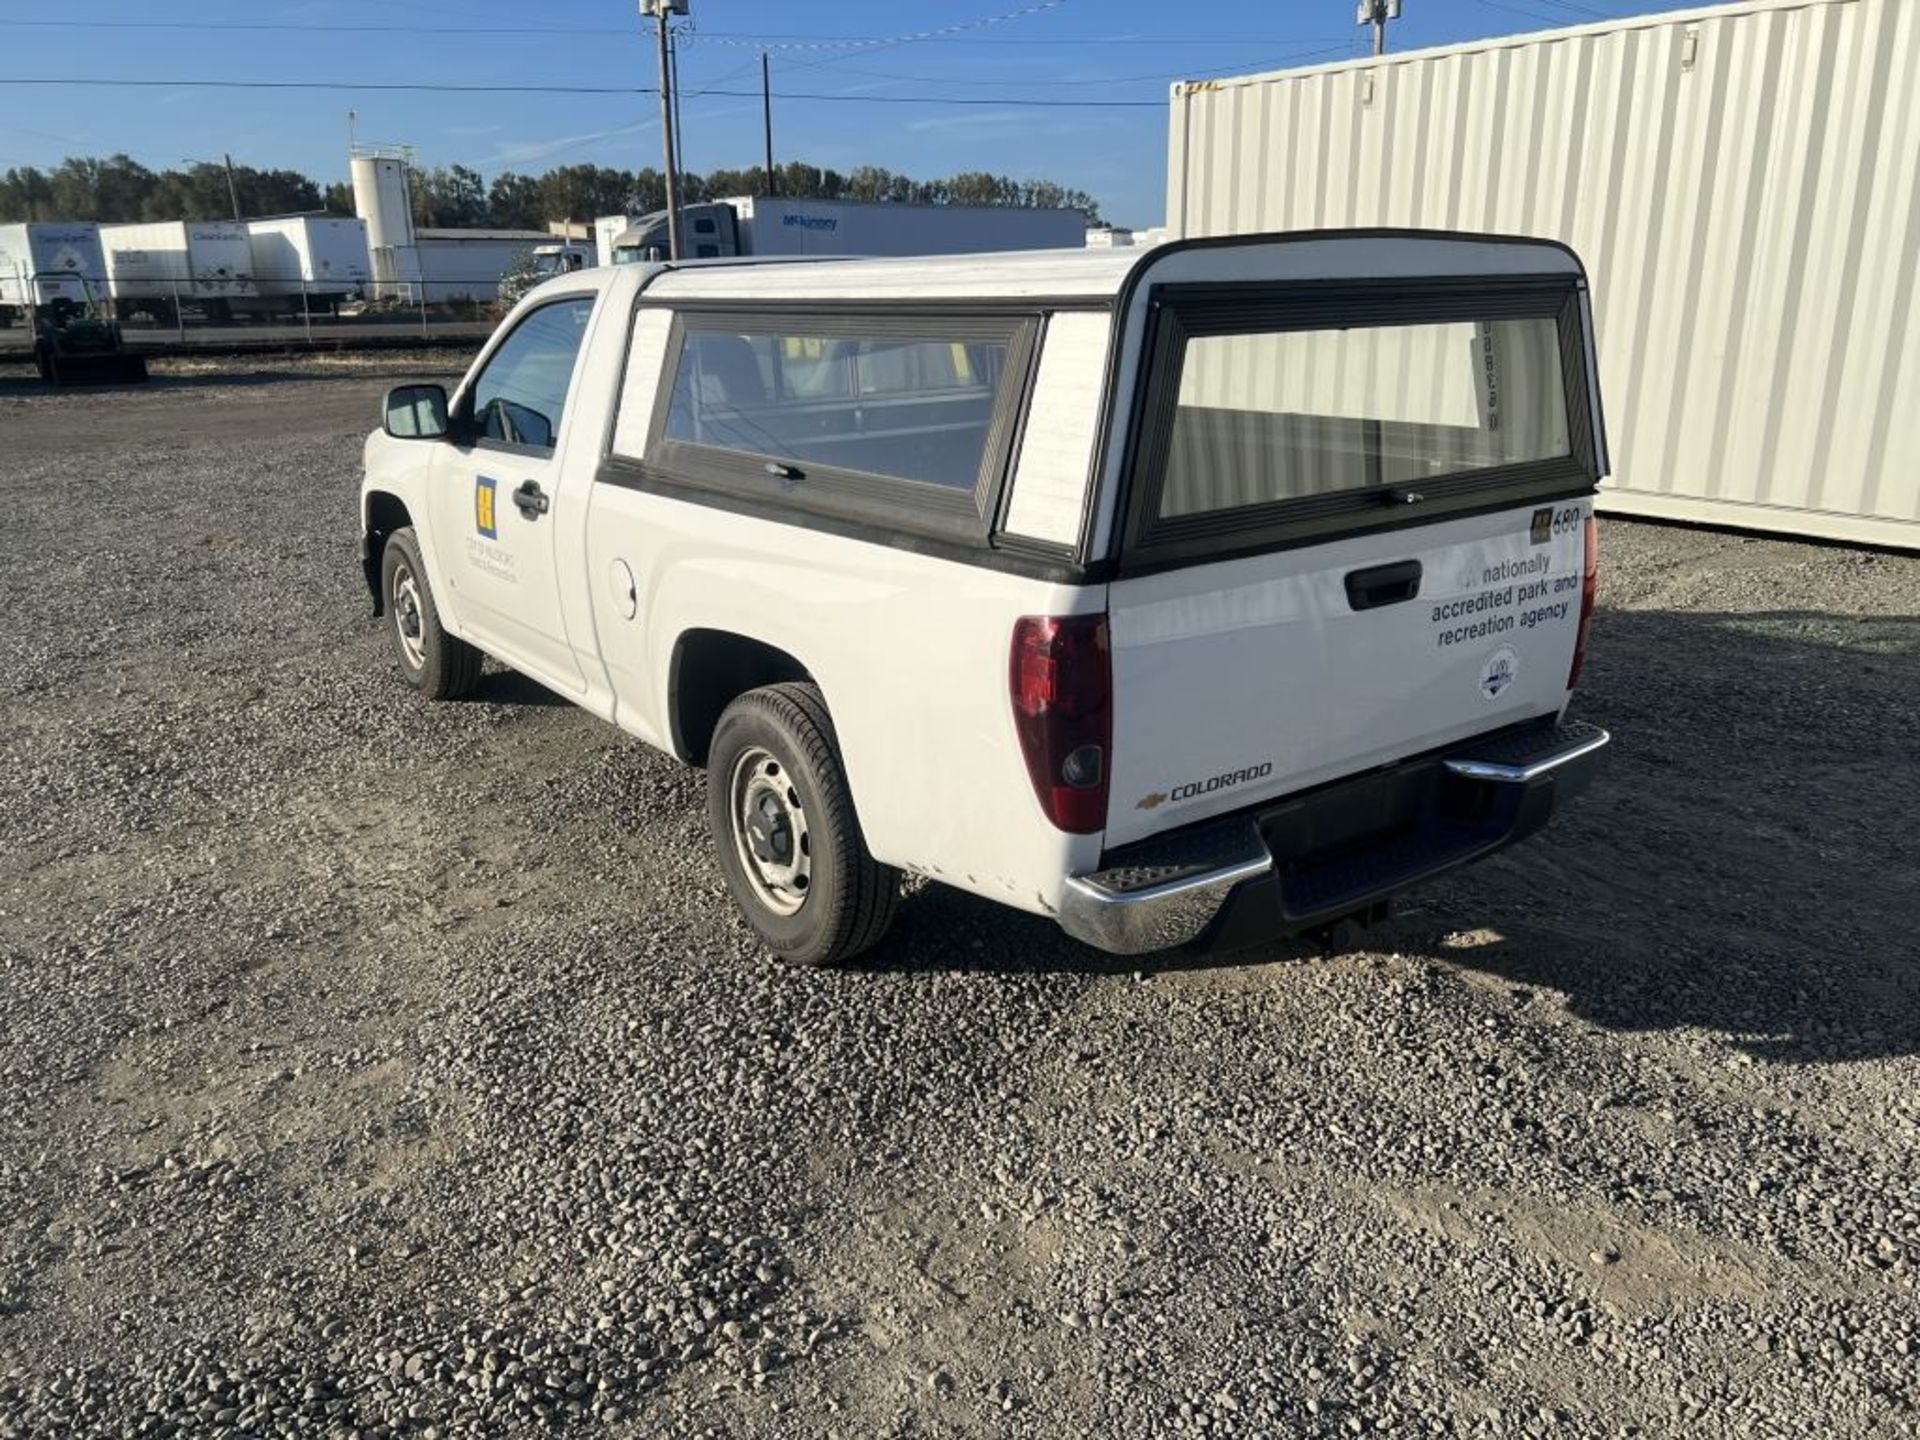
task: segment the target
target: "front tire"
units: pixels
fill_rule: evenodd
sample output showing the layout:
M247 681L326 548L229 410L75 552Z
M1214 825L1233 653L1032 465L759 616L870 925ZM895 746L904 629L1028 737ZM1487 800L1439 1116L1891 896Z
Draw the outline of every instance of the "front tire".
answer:
M389 535L382 554L382 594L395 654L405 681L431 700L454 699L471 694L479 680L483 654L479 650L445 631L431 593L414 528L405 526Z
M792 964L822 966L844 961L876 944L891 924L899 900L900 872L875 861L865 846L824 698L813 684L792 683L766 687L737 697L721 716L708 755L708 818L729 891L757 935L774 953Z

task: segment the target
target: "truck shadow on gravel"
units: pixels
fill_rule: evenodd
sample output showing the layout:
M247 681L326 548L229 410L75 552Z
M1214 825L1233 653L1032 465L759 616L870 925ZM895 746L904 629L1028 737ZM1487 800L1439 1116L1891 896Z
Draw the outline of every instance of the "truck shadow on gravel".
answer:
M455 705L494 704L536 708L564 708L572 706L572 701L547 688L538 681L489 660L486 668L472 692L451 701Z
M1920 625L1920 615L1856 617L1813 611L1704 614L1603 609L1574 713L1614 732L1613 751L1591 790L1526 844L1413 892L1396 920L1341 941L1346 950L1389 951L1564 995L1572 1014L1617 1031L1695 1029L1764 1061L1831 1062L1920 1053ZM1105 956L1072 942L1047 923L935 885L905 904L895 934L859 965L867 970L1065 971L1093 975L1313 961L1319 947L1294 941L1223 955Z
M1698 1029L1761 1060L1815 1063L1920 1054L1920 713L1920 615L1854 616L1799 610L1716 614L1604 610L1596 621L1592 664L1574 709L1614 732L1613 754L1591 791L1536 840L1438 888L1423 928L1436 956L1523 985L1563 991L1571 1012L1614 1030Z

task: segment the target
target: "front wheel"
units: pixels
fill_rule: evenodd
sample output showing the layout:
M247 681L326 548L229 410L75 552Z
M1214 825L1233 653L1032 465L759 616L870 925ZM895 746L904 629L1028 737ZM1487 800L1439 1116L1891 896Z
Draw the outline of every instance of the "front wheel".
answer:
M454 699L470 694L479 682L482 652L444 630L430 590L414 529L406 526L390 534L382 554L382 595L395 651L404 679L430 699Z
M891 923L899 899L900 873L874 860L865 845L823 697L815 686L795 683L766 687L740 696L722 713L708 756L708 815L729 891L760 939L783 960L818 967L847 959L876 944Z

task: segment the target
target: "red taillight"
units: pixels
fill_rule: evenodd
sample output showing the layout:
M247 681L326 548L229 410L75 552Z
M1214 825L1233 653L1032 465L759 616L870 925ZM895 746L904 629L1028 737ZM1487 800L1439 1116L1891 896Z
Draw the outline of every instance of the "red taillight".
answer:
M1590 630L1596 602L1599 558L1597 520L1589 515L1585 525L1584 570L1580 615L1575 647L1568 680L1568 690L1573 689L1580 679L1587 650Z
M1109 634L1105 614L1067 617L1022 617L1015 625L1011 652L1010 684L1015 724L1026 765L1041 807L1055 827L1070 833L1094 833L1105 827L1112 721Z

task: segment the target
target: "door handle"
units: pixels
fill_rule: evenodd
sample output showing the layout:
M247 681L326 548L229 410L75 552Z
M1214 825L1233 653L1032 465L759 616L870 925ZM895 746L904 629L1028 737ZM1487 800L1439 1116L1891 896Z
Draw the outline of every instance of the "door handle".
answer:
M1345 576L1345 587L1351 609L1358 611L1409 601L1418 596L1422 578L1422 566L1419 560L1408 560L1351 572Z
M512 494L513 502L525 519L531 520L549 511L550 501L536 481L526 480Z

